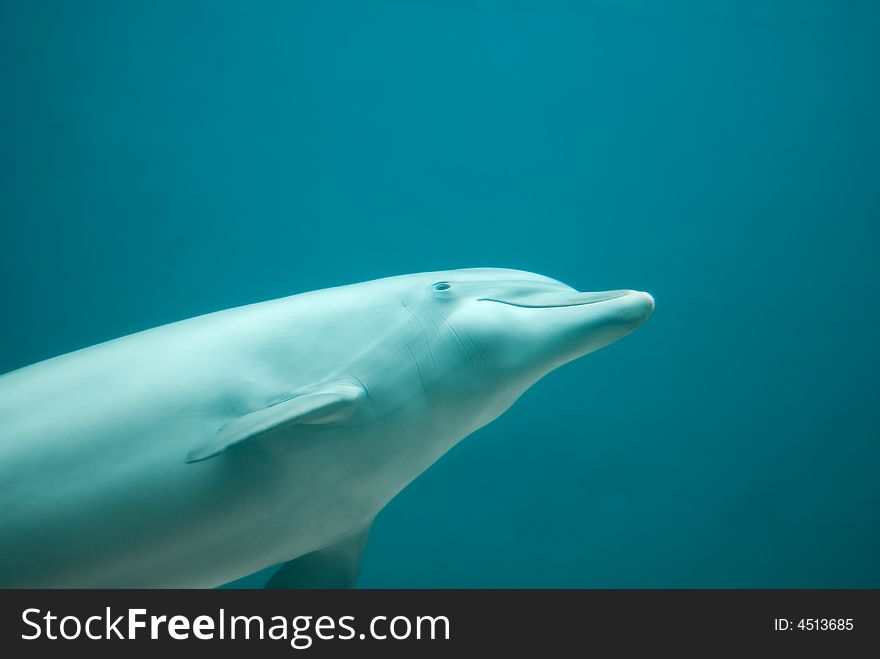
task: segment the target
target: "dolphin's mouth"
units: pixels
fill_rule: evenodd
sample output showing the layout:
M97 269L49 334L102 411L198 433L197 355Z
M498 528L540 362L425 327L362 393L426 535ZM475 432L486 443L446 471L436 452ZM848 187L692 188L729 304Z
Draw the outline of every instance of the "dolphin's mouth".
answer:
M478 301L485 301L523 308L559 308L590 305L623 297L635 292L631 290L614 290L612 291L584 293L563 291L564 292L532 292L511 296L506 299L496 298L479 298Z

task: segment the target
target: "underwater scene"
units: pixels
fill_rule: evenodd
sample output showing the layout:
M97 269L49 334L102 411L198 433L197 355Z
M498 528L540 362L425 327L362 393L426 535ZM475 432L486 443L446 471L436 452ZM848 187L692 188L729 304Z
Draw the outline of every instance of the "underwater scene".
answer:
M465 438L392 499L373 522L355 586L365 588L723 588L880 587L880 417L878 413L880 238L880 4L866 1L647 0L396 0L300 2L295 1L6 1L0 8L0 135L0 277L3 281L0 373L143 330L232 307L395 275L469 268L506 268L537 273L582 291L642 290L654 297L654 316L632 334L546 375L499 417ZM276 570L272 566L231 585L260 588ZM64 403L52 394L33 413L39 416Z

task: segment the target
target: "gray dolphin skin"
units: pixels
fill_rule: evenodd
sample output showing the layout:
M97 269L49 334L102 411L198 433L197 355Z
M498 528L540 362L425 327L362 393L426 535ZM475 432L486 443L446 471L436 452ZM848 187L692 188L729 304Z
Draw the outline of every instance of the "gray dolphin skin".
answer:
M482 268L406 275L301 294L206 315L152 329L32 365L0 377L0 587L214 587L284 562L268 587L347 587L353 584L370 524L382 507L454 445L507 410L527 388L553 369L621 338L644 323L655 308L650 294L629 290L585 294L547 277L517 270Z

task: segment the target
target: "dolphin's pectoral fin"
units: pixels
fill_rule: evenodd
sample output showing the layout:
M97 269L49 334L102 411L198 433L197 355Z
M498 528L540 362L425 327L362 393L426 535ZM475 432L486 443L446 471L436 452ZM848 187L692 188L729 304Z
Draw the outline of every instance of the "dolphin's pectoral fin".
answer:
M369 531L369 526L337 543L285 563L268 582L265 587L269 589L298 588L350 588L354 585L359 569L362 552L366 542Z
M190 451L186 459L188 463L202 461L217 455L234 445L257 438L271 431L294 425L324 425L342 421L351 416L366 397L366 393L362 386L348 381L338 381L307 388L292 397L267 407L234 419L225 425L206 443Z

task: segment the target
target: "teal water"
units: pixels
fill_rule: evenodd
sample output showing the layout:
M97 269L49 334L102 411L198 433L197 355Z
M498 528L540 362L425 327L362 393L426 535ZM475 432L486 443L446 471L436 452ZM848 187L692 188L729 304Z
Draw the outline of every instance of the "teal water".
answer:
M3 282L0 371L185 317L307 290L401 273L469 266L513 267L544 273L586 291L634 287L654 293L658 309L648 325L624 340L550 375L499 420L467 439L392 502L375 523L359 583L363 587L880 587L880 417L878 413L880 234L880 4L854 1L497 1L247 2L139 1L19 2L0 5L0 278Z

